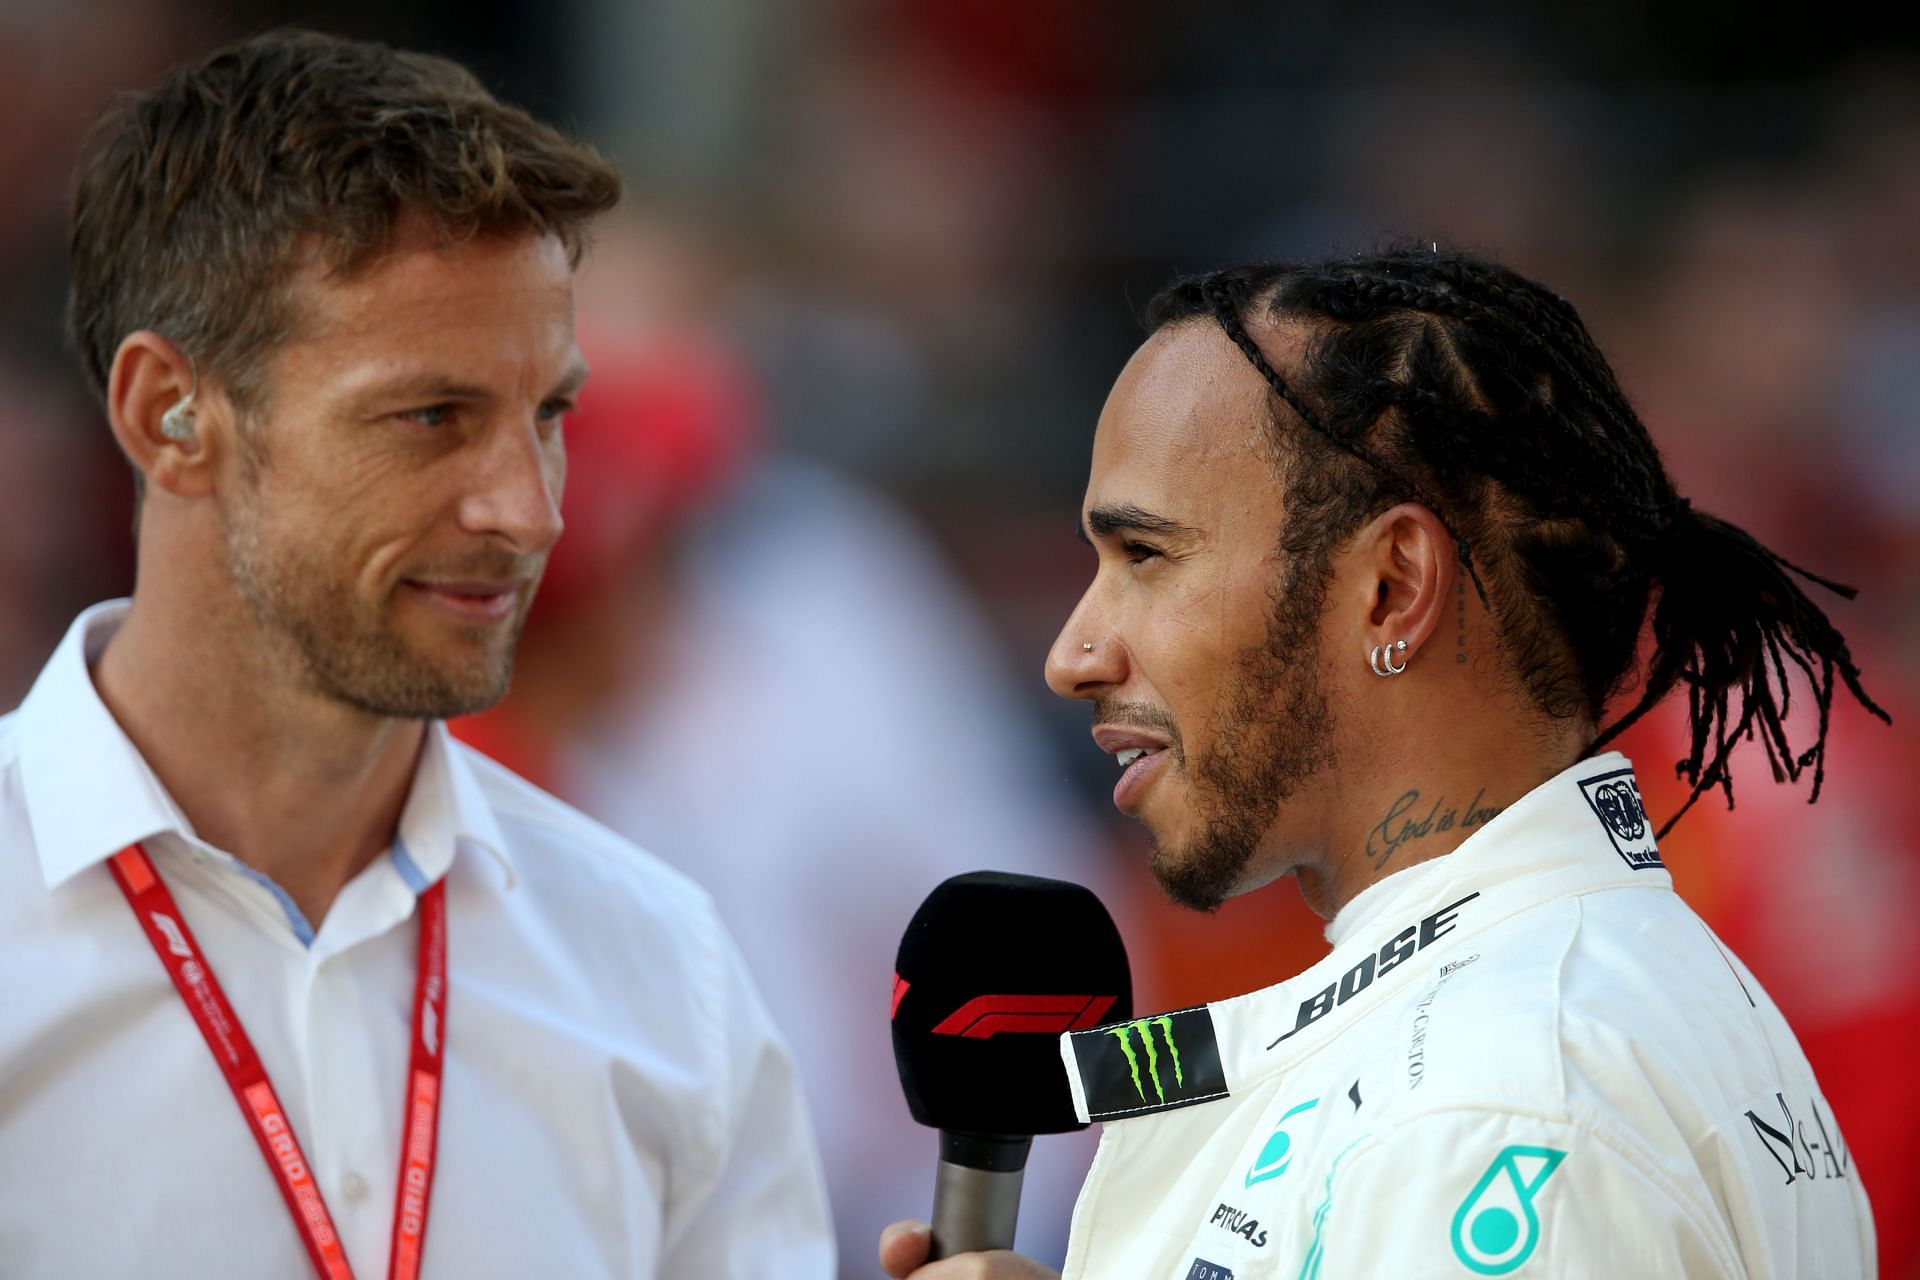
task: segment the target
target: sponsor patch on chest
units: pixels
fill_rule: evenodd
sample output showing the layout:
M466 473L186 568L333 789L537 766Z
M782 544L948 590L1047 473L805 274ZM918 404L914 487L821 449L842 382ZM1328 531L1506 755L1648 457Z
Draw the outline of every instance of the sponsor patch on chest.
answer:
M1257 1248L1265 1248L1268 1237L1257 1218L1247 1211L1224 1202L1219 1202L1208 1224L1241 1237Z
M1234 1274L1229 1268L1202 1258L1194 1257L1184 1280L1234 1280Z

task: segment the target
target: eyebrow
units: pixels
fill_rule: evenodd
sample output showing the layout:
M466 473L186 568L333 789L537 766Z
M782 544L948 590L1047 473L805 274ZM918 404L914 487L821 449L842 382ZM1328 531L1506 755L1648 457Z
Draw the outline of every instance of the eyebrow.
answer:
M488 398L487 388L434 374L417 375L407 376L376 384L369 391L370 398L383 401L391 399L422 400L478 400Z
M1094 536L1108 537L1122 529L1165 537L1184 537L1196 535L1197 530L1176 520L1149 511L1130 503L1120 503L1097 507L1088 512L1084 523L1077 528L1077 535L1082 542L1091 545L1089 529Z
M473 401L489 399L492 394L490 389L476 384L466 383L439 374L426 374L415 377L404 377L377 386L371 394L380 399L441 400ZM578 391L587 380L590 371L584 363L574 363L549 395L568 396Z

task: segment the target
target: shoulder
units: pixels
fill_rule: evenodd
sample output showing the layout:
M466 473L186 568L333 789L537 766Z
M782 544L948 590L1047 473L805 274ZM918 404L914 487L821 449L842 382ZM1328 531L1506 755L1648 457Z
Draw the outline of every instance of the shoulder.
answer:
M1607 1221L1640 1223L1645 1233L1615 1240L1587 1235L1592 1222L1568 1209L1561 1240L1612 1262L1595 1274L1731 1274L1729 1258L1791 1247L1794 1233L1844 1248L1855 1238L1849 1156L1794 1035L1758 984L1683 901L1670 892L1622 888L1573 896L1530 907L1438 957L1370 1037L1361 1091L1378 1107L1348 1159L1349 1185L1385 1187L1394 1177L1429 1187L1453 1216L1429 1225L1432 1232L1460 1230L1475 1217L1471 1198L1488 1187L1528 1196L1554 1186L1564 1204L1608 1205ZM1682 1256L1648 1251L1658 1241L1688 1242ZM1469 1236L1449 1239L1456 1250L1475 1248Z
M655 1043L660 1025L680 1027L679 1043L711 1064L724 1062L732 1037L773 1034L754 983L708 892L680 871L588 816L469 747L454 745L492 815L510 865L511 888L486 894L499 950L488 963L525 974L539 973L546 988L570 992L582 1002L569 1015L638 1042Z
M579 895L621 911L640 910L652 915L706 919L713 915L712 899L696 882L652 853L465 744L455 743L452 748L460 755L500 827L516 877L542 893L570 885Z
M1754 1052L1765 1054L1764 1038L1739 979L1702 921L1671 891L1609 890L1548 902L1519 913L1435 959L1430 971L1399 1003L1399 1030L1405 1041L1403 1092L1410 1103L1503 1104L1517 1099L1557 1107L1619 1103L1648 1089L1648 1079L1636 1071L1587 1069L1599 1062L1623 1068L1653 1060L1711 1068L1702 1022L1723 1024L1729 1048L1745 1041Z
M493 817L509 868L509 890L496 899L519 942L548 965L577 970L583 982L603 990L608 982L641 983L651 992L683 991L693 1007L716 1000L742 964L709 893L682 872L587 815L463 744L454 746Z
M1818 1088L1790 1028L1687 904L1670 891L1600 891L1541 904L1479 934L1451 956L1441 956L1380 1029L1369 1051L1367 1097L1382 1102L1373 1129L1438 1132L1496 1124L1512 1144L1526 1145L1525 1133L1559 1132L1601 1153L1587 1164L1617 1163L1621 1195L1635 1178L1697 1215L1706 1194L1745 1201L1764 1183L1766 1150L1751 1139L1749 1115L1782 1094L1811 1109Z
M466 886L482 920L471 921L477 987L529 993L520 1003L536 1008L548 1052L578 1051L594 1062L611 1053L622 1120L632 1135L651 1135L681 1153L679 1197L699 1199L691 1188L712 1188L738 1156L740 1125L762 1121L772 1135L801 1106L782 1038L709 894L694 881L627 839L479 753L457 743L455 749L507 846L513 884L499 892L492 876L470 876ZM746 1148L772 1147L774 1138L749 1134ZM776 1158L805 1164L806 1147Z

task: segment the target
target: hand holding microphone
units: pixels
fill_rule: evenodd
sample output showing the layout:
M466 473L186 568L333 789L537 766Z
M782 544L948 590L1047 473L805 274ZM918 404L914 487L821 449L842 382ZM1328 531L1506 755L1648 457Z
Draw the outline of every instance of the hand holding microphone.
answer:
M941 883L916 913L903 936L896 967L892 1029L902 1087L915 1120L940 1130L940 1154L927 1259L1010 1249L1025 1164L1033 1135L1080 1130L1059 1048L1059 1034L1131 1016L1131 982L1125 951L1111 918L1093 893L1076 884L1008 873L976 872ZM897 1223L882 1241L883 1266L898 1276L915 1266L919 1240ZM961 1275L1050 1275L1010 1255L979 1259Z
M898 1280L1060 1280L1059 1273L1024 1256L1007 1251L965 1253L944 1259L930 1261L930 1230L926 1223L908 1220L892 1223L882 1232L879 1253L883 1273Z

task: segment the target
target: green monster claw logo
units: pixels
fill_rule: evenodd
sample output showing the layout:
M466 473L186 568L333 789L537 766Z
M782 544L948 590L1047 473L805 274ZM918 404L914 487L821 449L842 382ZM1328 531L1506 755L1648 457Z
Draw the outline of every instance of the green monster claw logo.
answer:
M1169 1015L1154 1018L1140 1019L1104 1029L1108 1034L1116 1037L1130 1067L1133 1084L1143 1103L1146 1097L1138 1062L1131 1040L1131 1033L1138 1032L1147 1057L1149 1075L1159 1102L1165 1103L1165 1095L1158 1067L1159 1056L1155 1048L1152 1027L1159 1026L1167 1050L1171 1057L1177 1092L1184 1083L1179 1054L1172 1030L1172 1020Z

